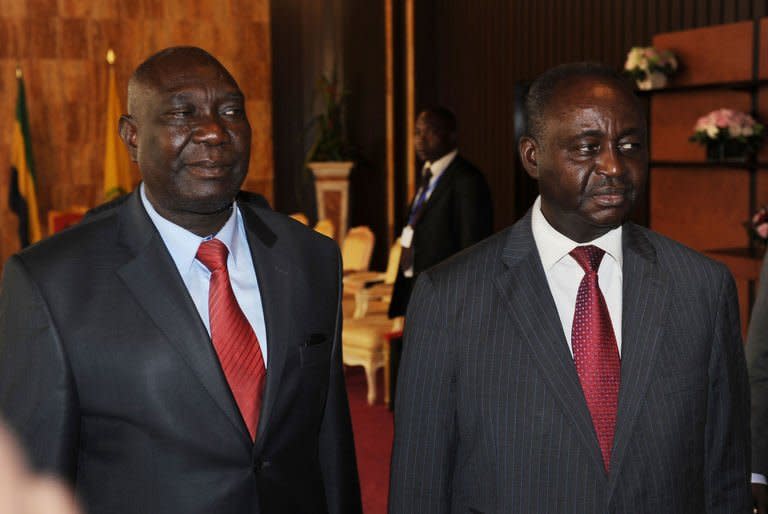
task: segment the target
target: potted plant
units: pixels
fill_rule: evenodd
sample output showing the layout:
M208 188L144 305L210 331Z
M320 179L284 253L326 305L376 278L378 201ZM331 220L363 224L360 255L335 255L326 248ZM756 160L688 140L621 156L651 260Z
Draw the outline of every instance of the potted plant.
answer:
M745 161L747 157L757 151L763 139L764 126L756 121L753 117L745 113L731 109L723 108L713 111L699 118L694 127L694 134L690 137L690 141L697 142L706 146L707 152L707 159L711 161Z
M315 131L315 138L306 158L308 168L312 171L315 181L315 185L318 219L330 219L334 225L338 241L346 234L348 208L349 174L354 164L351 158L351 148L344 135L342 118L345 93L340 88L335 73L332 78L322 75L318 82L317 92L323 107L322 111L311 120L309 128Z
M678 69L678 62L674 54L668 50L659 50L653 47L632 47L628 54L624 67L625 71L634 79L637 85L638 89L645 90L656 89L665 87L669 77L673 75Z

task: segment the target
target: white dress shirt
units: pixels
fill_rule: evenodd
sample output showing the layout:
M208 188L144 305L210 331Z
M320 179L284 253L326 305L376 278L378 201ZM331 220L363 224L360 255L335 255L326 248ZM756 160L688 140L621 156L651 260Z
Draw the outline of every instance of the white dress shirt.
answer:
M431 176L429 184L422 184L416 193L415 198L419 198L423 189L427 187L424 203L428 201L440 178L445 171L457 155L458 149L453 150L433 162L426 161L422 169L422 176L426 168L430 168ZM411 267L403 272L404 276L409 278L414 276L414 269ZM409 230L407 225L403 230ZM409 228L413 231L413 226ZM401 234L401 239L404 237Z
M606 301L619 351L621 356L622 288L622 266L623 262L621 226L588 243L578 243L571 240L556 230L546 219L541 211L541 197L537 197L533 207L531 220L533 235L552 295L554 299L569 348L573 356L571 336L577 294L580 283L584 275L584 271L575 259L568 253L579 245L593 245L603 249L605 253L598 270L598 283Z
M217 234L203 238L165 219L156 211L148 200L142 183L140 187L141 199L144 207L166 246L196 307L202 321L210 336L210 328L208 302L210 277L210 270L195 257L201 242L214 237L224 243L229 251L227 262L228 273L235 297L258 339L265 365L267 367L267 345L265 320L258 282L240 211L235 205L229 218Z
M459 149L454 149L454 150L446 154L433 162L427 161L422 168L422 174L427 167L429 167L431 174L430 183L425 186L428 188L425 200L428 200L440 178L444 172L449 166L457 155ZM421 187L415 196L417 197L421 190Z

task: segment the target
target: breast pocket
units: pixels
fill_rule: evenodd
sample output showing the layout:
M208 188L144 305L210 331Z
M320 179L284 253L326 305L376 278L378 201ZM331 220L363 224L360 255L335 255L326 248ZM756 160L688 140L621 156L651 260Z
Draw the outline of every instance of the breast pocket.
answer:
M312 334L303 345L299 348L300 362L302 368L313 366L322 365L328 366L330 360L331 344L330 338L323 334Z

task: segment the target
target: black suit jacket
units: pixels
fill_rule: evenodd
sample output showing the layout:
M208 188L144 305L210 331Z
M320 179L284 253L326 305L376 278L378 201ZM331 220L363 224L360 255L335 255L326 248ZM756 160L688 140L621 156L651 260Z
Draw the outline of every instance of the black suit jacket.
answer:
M252 442L229 389L206 330L160 236L134 193L128 200L89 217L88 221L14 255L5 266L0 301L0 411L19 435L35 466L70 479L90 514L142 513L231 514L293 512L360 512L361 507L349 413L341 365L340 320L340 256L334 243L260 204L239 202L262 296L268 340L267 380L256 442Z
M414 251L414 277L408 278L399 272L394 285L389 315L393 317L405 314L413 283L420 272L433 266L465 248L474 244L490 235L493 231L493 215L490 191L483 174L467 160L457 155L443 173L414 226L414 234L412 244Z
M746 349L751 387L752 409L752 441L753 445L752 460L752 468L753 472L768 476L768 252L763 260L758 289L749 324Z
M751 513L749 487L749 396L734 283L726 267L659 235L628 222L623 229L623 298L621 379L615 436L609 475L605 472L601 453L580 383L532 235L529 212L519 223L419 276L408 311L404 347L398 384L389 510L394 513L467 512L533 514L616 514Z

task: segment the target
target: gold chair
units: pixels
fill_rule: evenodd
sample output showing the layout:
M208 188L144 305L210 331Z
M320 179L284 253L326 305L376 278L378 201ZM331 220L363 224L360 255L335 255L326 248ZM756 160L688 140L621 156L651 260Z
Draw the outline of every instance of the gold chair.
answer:
M364 367L367 384L367 402L372 405L376 400L376 371L384 367L385 404L390 404L389 383L390 378L388 336L392 332L402 329L403 318L389 319L387 313L392 287L396 276L400 258L400 244L397 240L391 248L386 272L379 275L383 281L369 287L361 287L355 294L355 306L353 316L345 318L342 333L343 359L344 365L358 365Z
M321 219L315 224L314 230L334 240L335 234L335 228L332 221L329 219Z
M309 222L307 217L304 213L300 212L296 212L289 215L291 218L303 224L308 226Z
M48 210L48 234L51 235L77 223L82 219L87 212L88 208L84 206L72 206L65 210Z
M366 225L350 228L341 246L343 270L345 274L351 272L366 271L369 269L370 261L375 241L374 233Z

